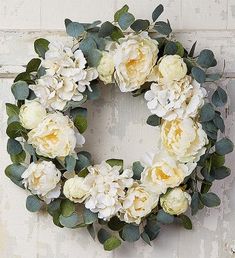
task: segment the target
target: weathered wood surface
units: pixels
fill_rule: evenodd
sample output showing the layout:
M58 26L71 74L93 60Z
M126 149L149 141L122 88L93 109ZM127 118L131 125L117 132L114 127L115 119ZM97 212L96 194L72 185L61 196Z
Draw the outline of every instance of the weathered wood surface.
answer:
M0 164L1 168L0 181L0 258L77 258L83 257L96 258L101 257L162 258L234 258L235 246L235 177L234 170L235 166L234 153L228 157L227 163L232 169L232 175L223 182L216 182L215 187L222 201L222 205L215 209L206 209L193 218L194 226L193 231L187 231L178 226L170 226L164 227L158 239L153 244L152 248L140 241L134 244L124 244L120 249L110 253L104 252L101 246L92 240L85 230L75 230L61 229L54 226L49 216L45 214L32 214L27 211L24 204L27 193L13 185L4 175L4 169L10 162L6 149L7 138L5 134L6 125L5 102L13 101L10 90L11 83L15 74L21 71L29 59L34 56L32 42L39 37L45 37L49 40L59 38L64 40L63 25L64 18L68 17L75 20L87 21L99 19L103 20L111 18L114 11L126 2L130 5L137 17L143 17L150 18L152 10L156 5L156 1L150 0L141 1L127 0L101 0L97 1L85 0L72 0L68 1L56 0L47 1L43 0L0 0L1 7L0 12L0 104L1 111L0 116L1 125L0 132ZM113 87L103 87L102 99L89 106L89 128L86 134L87 142L85 148L91 152L97 162L107 158L116 157L124 158L127 165L134 161L139 159L144 152L152 149L158 138L158 132L145 124L148 113L144 100L140 97L135 99L128 94L123 95ZM235 0L163 0L166 10L165 16L171 19L173 28L177 29L176 37L181 40L188 48L198 39L198 51L202 48L208 47L214 51L219 62L218 71L222 70L224 58L226 62L226 79L225 84L230 95L229 112L226 120L227 128L226 134L235 142L235 101Z

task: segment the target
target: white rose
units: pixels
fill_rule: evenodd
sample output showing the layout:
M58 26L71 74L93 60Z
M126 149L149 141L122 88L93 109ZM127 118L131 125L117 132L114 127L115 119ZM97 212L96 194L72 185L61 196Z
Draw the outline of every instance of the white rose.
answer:
M75 132L75 128L73 122L66 116L61 113L57 112L52 114L47 115L39 125L28 133L28 143L33 145L36 149L37 154L40 155L51 158L60 157L65 157L68 155L73 154L76 144L81 145L85 142L84 138L79 132Z
M174 156L176 157L176 159L182 162L197 162L200 158L200 156L204 154L206 150L205 145L209 144L207 136L200 123L196 122L190 118L186 118L182 120L178 119L170 121L164 121L161 128L161 135L162 143L165 149Z
M163 77L163 79L172 81L176 80L177 81L181 80L187 73L187 67L185 63L181 57L177 55L168 55L166 56L165 56L161 59L160 60L158 65L158 69L160 73L161 77Z
M149 214L153 209L157 206L159 198L159 195L156 194L151 192L145 187L135 182L131 188L129 188L124 199L122 203L122 209L118 215L120 219L128 223L133 223L140 224L142 218Z
M131 186L133 182L132 175L134 173L130 170L124 170L122 174L119 173L121 167L117 166L112 167L105 162L100 163L102 164L88 167L89 173L86 177L86 183L90 189L88 198L85 201L85 207L95 213L98 213L98 217L104 220L109 220L112 216L116 215L121 208L120 198L123 198L125 195L125 189Z
M26 169L22 175L23 181L24 186L30 190L33 194L37 195L47 203L50 203L51 200L59 197L61 185L60 186L61 173L51 161L41 161L37 163L31 163L27 169Z
M105 84L112 83L113 79L114 68L114 64L112 56L110 53L103 51L102 53L102 57L98 66L97 69L99 76L100 80L102 80Z
M143 163L145 167L141 175L141 183L150 191L154 192L158 194L165 193L168 188L172 188L180 185L183 181L185 177L191 174L197 163L190 163L184 164L172 158L168 153L163 150L159 150L159 152L154 154L147 154Z
M173 189L168 192L160 198L160 204L165 212L171 215L179 215L187 211L189 204L190 206L191 201L191 197L188 193L184 191L180 188L177 188Z
M33 100L33 101L26 102L25 104L21 106L19 114L20 121L23 127L27 129L32 129L36 127L42 121L46 115L46 111L44 107L37 101Z
M82 203L88 196L89 191L89 187L86 183L86 179L81 177L78 177L77 175L67 180L64 185L63 190L64 195L70 200L76 203Z
M157 59L158 49L158 42L150 38L146 32L143 32L137 35L129 34L124 38L120 39L120 44L116 44L116 50L114 50L114 54L113 58L114 60L115 70L114 77L117 84L122 92L128 92L133 91L140 88L147 80L150 73L156 63Z
M153 83L150 88L150 90L145 93L145 98L148 102L147 105L151 113L155 114L160 117L166 120L172 120L178 118L190 117L194 117L198 114L198 110L202 107L204 103L204 99L206 95L206 90L199 85L201 84L198 83L189 76L185 76L184 78L178 81L167 81L161 80L157 83Z

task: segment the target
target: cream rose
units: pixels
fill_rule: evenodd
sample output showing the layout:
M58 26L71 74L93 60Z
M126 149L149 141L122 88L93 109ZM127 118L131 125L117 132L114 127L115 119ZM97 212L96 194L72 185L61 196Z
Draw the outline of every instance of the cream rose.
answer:
M37 154L47 157L51 158L60 157L65 157L73 153L77 143L80 147L85 141L83 136L76 131L73 123L68 117L63 115L62 113L57 112L52 114L47 115L39 125L28 133L28 143L33 145L36 149Z
M33 101L26 102L25 104L21 106L19 114L20 121L23 127L27 129L32 129L38 126L39 123L43 120L46 115L46 111L44 107L37 101L33 100Z
M129 92L138 89L146 82L151 71L156 63L157 59L158 49L158 45L157 41L153 40L148 36L147 32L143 32L137 35L131 34L120 40L120 44L116 44L116 48L113 55L115 70L114 77L117 84L122 92Z
M197 163L190 163L184 164L172 158L168 153L163 150L159 150L159 152L154 154L147 154L143 163L145 167L141 175L141 183L150 191L154 192L158 194L165 193L168 188L172 188L180 185L183 181L185 177L191 174Z
M145 98L148 102L147 101L147 105L151 113L155 114L160 117L166 120L173 120L177 118L191 117L195 117L198 113L199 108L204 104L204 99L206 95L206 90L199 85L201 84L198 83L189 76L185 76L184 78L178 81L168 81L160 80L156 83L152 83L150 90L145 93Z
M182 162L197 162L200 158L200 156L204 154L206 150L205 146L208 142L207 136L200 123L196 122L190 118L186 118L182 120L178 119L170 121L164 121L161 128L161 135L162 143L165 149L171 154L176 157L176 159Z
M129 188L124 199L122 203L122 209L118 216L122 220L128 223L133 223L140 224L142 218L149 214L153 209L157 206L159 198L159 195L156 194L151 192L145 187L135 182L131 188Z
M171 190L160 198L160 204L165 212L171 215L179 215L187 211L188 208L191 202L191 197L188 193L184 191L180 188L176 188Z
M99 64L97 68L97 71L99 75L100 80L102 80L105 84L112 83L113 80L114 66L113 58L111 54L107 52L103 51L102 53L102 57Z
M61 173L51 161L41 161L37 163L31 163L27 169L26 169L22 175L23 181L24 186L30 190L33 194L37 195L47 203L50 203L51 200L59 197L61 185L60 186Z
M176 80L177 81L181 80L187 73L187 67L185 63L181 57L177 55L166 55L159 61L158 68L160 75L163 79L172 81Z
M70 200L76 203L81 203L88 197L89 191L89 187L86 183L86 179L82 177L78 177L77 175L67 180L64 185L63 190L64 195Z

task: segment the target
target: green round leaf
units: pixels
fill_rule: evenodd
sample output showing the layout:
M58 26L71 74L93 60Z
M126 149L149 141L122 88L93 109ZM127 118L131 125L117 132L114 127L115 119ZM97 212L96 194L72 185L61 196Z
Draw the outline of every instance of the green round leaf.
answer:
M26 131L21 125L19 122L13 122L9 124L6 131L7 135L11 138L13 138L22 137L22 136Z
M82 24L81 24L77 22L70 22L66 27L66 31L68 35L72 37L77 38L82 35L82 34L85 30Z
M126 12L127 13L123 13L120 17L118 21L118 23L122 30L125 30L130 27L131 24L135 21L135 17L130 13Z
M145 242L149 245L151 246L151 241L147 233L146 232L142 232L141 235L141 237L144 241Z
M28 84L24 81L18 81L16 82L12 85L11 90L16 100L24 100L28 97L29 93L29 91Z
M137 162L134 162L132 166L133 174L133 179L136 180L140 180L141 176L142 171L143 173L144 168L139 161L135 161Z
M105 162L108 163L111 167L116 166L121 166L119 167L123 168L123 160L117 159L110 159Z
M216 91L213 93L212 98L212 102L216 107L220 107L224 106L227 102L227 93L220 87L218 87Z
M164 55L175 55L177 52L177 46L175 42L170 41L170 42L167 43L164 49Z
M100 243L103 244L104 244L107 239L110 238L110 233L106 230L102 228L98 231L98 232L97 236Z
M164 8L162 4L158 5L155 9L152 14L152 20L155 22L163 12L164 10Z
M165 35L169 35L172 31L170 24L162 21L158 21L160 22L156 22L154 26L154 29L161 34Z
M26 206L27 210L29 210L31 212L35 212L39 211L42 207L43 206L43 202L36 196L35 195L31 195L27 197L26 202Z
M161 118L154 114L152 115L150 115L147 120L147 124L151 126L159 126L161 123Z
M233 151L234 147L234 145L232 141L227 138L224 138L222 139L217 142L216 141L215 147L216 153L218 153L220 155L224 155L229 153Z
M47 210L50 215L53 216L57 214L60 214L61 212L61 199L56 199L54 200L47 205Z
M82 223L82 222L79 216L75 213L74 212L71 216L65 217L62 215L59 216L59 221L62 226L69 228L73 228Z
M183 225L185 229L191 230L192 228L192 223L189 217L183 214L182 214L178 216L180 217L178 218L180 218Z
M83 214L84 222L84 223L88 225L89 224L91 224L98 220L98 217L97 213L94 213L88 209L84 208Z
M211 173L213 177L217 180L219 180L223 179L227 177L231 174L231 170L228 168L224 166L223 166L221 167L220 167L212 169Z
M103 37L103 38L111 35L115 27L113 24L107 21L103 23L100 28L99 32L98 36L99 34L99 37Z
M65 159L65 167L68 172L70 172L74 171L76 164L76 159L72 156L67 156Z
M112 217L108 223L108 227L112 230L114 231L118 231L122 230L122 229L126 223L120 220L118 217L114 216L115 217Z
M45 54L48 49L49 41L43 38L41 38L37 39L34 43L34 47L35 51L38 55L40 57L45 58Z
M213 120L213 119L215 116L215 111L213 107L210 103L205 103L207 104L204 104L200 111L200 121L203 122L207 122L211 120Z
M134 21L130 27L132 27L130 28L136 32L144 31L148 29L150 25L149 21L147 20L138 19Z
M125 13L128 12L129 8L129 6L128 5L124 5L122 8L117 11L114 15L114 21L117 22L118 22L119 18Z
M223 166L225 162L225 156L223 155L218 155L217 153L213 153L211 157L211 162L212 166L216 168L219 167Z
M197 67L193 67L191 71L192 75L197 82L200 83L204 83L206 78L206 74L205 73L201 68Z
M21 143L14 139L8 139L7 146L7 150L10 155L16 155L22 152L23 149Z
M87 120L84 116L78 115L77 115L74 121L74 124L78 130L81 134L84 133L87 128Z
M130 242L134 242L138 240L140 237L140 235L139 226L131 224L126 224L123 228L121 232L121 236L123 240Z
M216 65L217 63L214 57L214 55L212 51L207 49L201 51L197 60L197 62L200 66L204 68L208 68Z
M93 38L89 37L88 37L84 39L79 43L79 47L82 51L85 56L89 55L89 53L92 49L96 49L97 48L96 43Z
M159 210L157 214L157 220L162 223L165 224L170 224L174 222L174 216L171 215L167 213L163 210Z
M36 72L38 69L41 63L41 59L35 58L34 58L27 64L26 69L26 71L27 73Z
M25 151L22 150L19 154L14 155L10 155L11 159L13 163L23 163L24 162L26 158L26 154Z
M72 215L75 211L75 203L74 203L71 201L67 199L66 199L62 201L61 204L61 213L64 217L68 217Z
M214 207L219 206L221 202L218 196L215 194L211 192L208 192L210 193L201 194L200 198L203 204L208 207Z
M89 157L82 152L79 152L77 156L78 158L76 162L76 165L75 170L79 172L80 171L87 167L91 164Z
M103 246L104 244L104 250L109 251L113 250L115 249L121 245L121 240L114 236L113 236L109 238L104 242Z
M87 60L90 67L96 67L98 66L100 61L102 57L102 55L101 51L97 50L99 49L94 48L92 49L90 49L88 53Z
M18 117L19 113L19 107L15 105L10 103L6 103L6 111L8 116L11 117L15 116Z

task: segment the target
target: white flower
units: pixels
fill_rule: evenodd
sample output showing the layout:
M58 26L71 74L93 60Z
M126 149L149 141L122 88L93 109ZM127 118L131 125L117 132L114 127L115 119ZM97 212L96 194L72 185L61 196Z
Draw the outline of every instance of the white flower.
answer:
M98 213L98 217L104 220L109 220L112 216L116 215L121 208L120 198L123 198L125 195L125 188L131 186L134 180L130 177L134 174L131 170L124 170L122 174L119 173L121 167L117 166L112 167L105 162L103 162L99 165L87 167L90 173L86 176L86 184L88 184L90 188L89 195L85 202L85 207L95 213Z
M22 181L25 187L29 189L33 194L37 195L43 200L47 203L50 203L51 200L59 197L61 185L60 186L61 173L51 161L41 161L37 163L31 163L27 169L26 169L22 175L23 181Z
M81 146L85 141L84 137L76 131L73 123L68 117L58 112L51 114L47 115L39 125L28 133L28 143L33 145L36 149L37 154L47 157L51 158L60 157L64 157L73 153L76 146L76 143Z
M178 55L167 55L163 57L162 57L159 62L158 65L158 70L160 74L160 78L161 76L164 80L173 81L178 81L185 77L185 76L187 73L187 67L185 63L182 58Z
M146 82L151 71L156 63L157 59L158 49L158 42L150 38L146 32L143 32L137 35L130 34L119 40L120 44L116 43L116 51L115 49L113 57L115 69L114 77L117 84L122 92L129 92L138 89Z
M105 84L112 83L113 80L114 66L113 58L111 54L105 51L102 52L102 57L98 66L97 69L99 76L100 80L102 80Z
M163 150L159 150L159 152L154 154L147 154L143 163L145 166L144 170L141 175L141 182L148 190L154 192L158 194L165 193L168 188L172 188L180 185L183 181L185 177L191 174L197 163L190 163L184 164L172 158L168 153Z
M184 191L180 188L174 188L168 192L160 198L160 203L162 207L165 212L171 215L179 215L187 211L189 204L190 206L191 201L191 197L188 193Z
M190 117L194 117L198 114L198 110L202 107L204 103L204 99L206 95L206 90L203 88L194 80L190 76L186 76L179 81L167 81L161 80L157 83L153 83L150 88L150 90L145 93L145 98L148 102L147 105L151 112L152 113L167 120L172 120L178 118Z
M40 101L46 108L57 110L63 110L69 101L81 101L84 97L82 93L88 88L91 92L90 82L98 77L98 73L95 68L86 67L86 60L81 50L77 49L74 53L71 47L67 46L60 42L54 42L49 44L49 48L45 55L45 60L42 61L42 66L46 68L46 74L36 81L36 85L30 85L30 88L33 90Z
M27 129L32 129L36 127L44 118L46 115L46 111L45 109L38 101L35 100L31 101L25 102L25 104L20 107L20 110L19 115L20 121L23 127Z
M162 143L165 149L178 160L182 162L197 162L200 158L200 156L204 154L206 150L205 146L208 142L207 136L200 123L196 122L190 118L186 118L182 120L178 119L171 121L164 121L161 128L161 135Z
M80 177L79 178L76 174L74 177L67 180L64 185L63 190L64 195L70 200L76 203L81 203L88 197L89 191L89 187L86 183L86 178Z
M149 192L147 188L135 182L131 188L129 188L124 199L122 203L122 209L118 215L120 219L128 223L133 223L140 224L142 218L149 214L153 209L157 206L159 198L159 195L152 192Z

